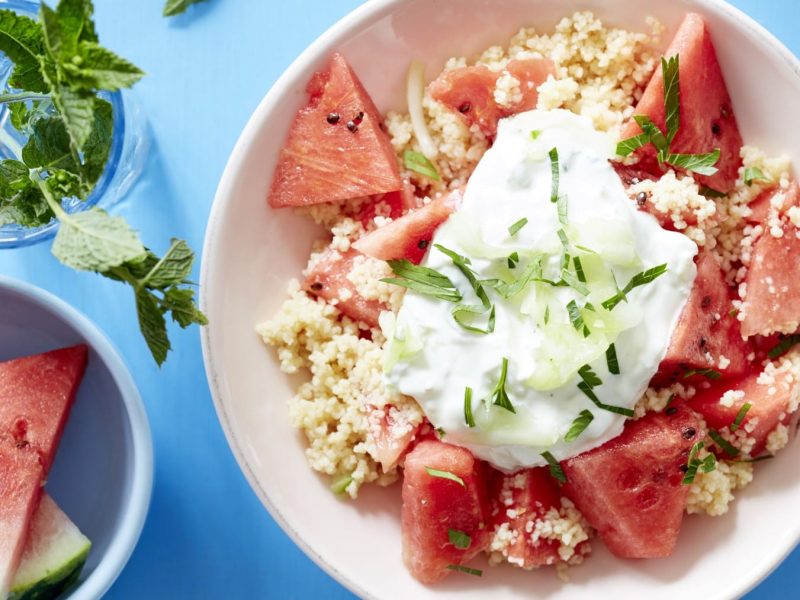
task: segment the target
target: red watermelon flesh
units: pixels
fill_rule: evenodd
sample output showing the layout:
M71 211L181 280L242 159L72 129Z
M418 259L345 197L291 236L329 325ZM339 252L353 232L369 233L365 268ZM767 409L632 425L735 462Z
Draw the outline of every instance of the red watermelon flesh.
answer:
M565 461L562 465L568 481L563 490L599 534L611 552L622 558L653 558L669 556L674 549L681 526L689 487L682 484L683 474L682 467L686 465L691 447L706 436L702 422L696 413L681 405L673 405L669 415L662 413L651 413L639 420L627 422L623 433L600 447Z
M459 206L462 194L461 190L457 190L447 195L434 199L430 203L395 220L361 238L354 243L353 247L364 254L382 260L406 259L418 265L424 257L436 231Z
M738 176L738 170L742 163L740 155L742 140L734 113L731 101L706 23L700 15L688 12L666 52L665 57L680 56L679 80L680 84L680 127L671 146L672 153L704 153L719 148L721 153L717 166L718 172L712 176L695 176L702 184L726 193L733 189ZM636 114L649 116L662 131L666 131L662 69L657 68L635 110ZM625 139L641 133L639 126L632 119L622 127L621 138ZM638 155L644 157L656 155L653 145L648 145L638 151Z
M521 101L510 107L500 107L494 99L494 89L503 71L494 71L483 65L463 67L445 71L429 85L429 92L434 99L462 115L468 126L476 124L487 137L494 137L499 119L536 107L538 96L538 86L550 76L555 74L555 68L551 60L545 59L523 59L510 61L505 69L520 81Z
M509 562L526 569L555 564L564 560L559 553L559 544L557 540L541 537L536 529L536 524L545 518L549 511L558 511L561 506L561 493L557 483L546 467L525 470L514 474L499 474L493 486L491 517L492 528L495 532L506 524L513 535L512 540L502 552ZM581 556L589 550L588 544L580 544L575 550Z
M418 200L414 194L414 187L408 179L403 179L403 186L401 190L375 195L370 198L368 202L364 204L357 216L365 228L369 228L374 218L379 215L378 209L379 205L383 204L387 206L389 210L389 215L381 214L381 216L387 216L393 219L397 219L406 211L417 207Z
M403 560L414 577L423 583L429 584L437 582L452 572L448 565L463 565L486 548L489 540L486 468L465 449L436 441L421 441L406 457L402 494L402 530ZM468 549L459 549L450 541L449 529L461 532L471 537ZM459 478L461 482L431 475L427 469L449 473Z
M280 155L273 177L268 199L271 207L300 206L339 201L399 190L402 186L397 160L389 138L383 129L382 120L372 100L357 77L341 54L336 53L331 58L325 71L314 74L307 88L310 98L307 106L299 110ZM329 122L333 115L339 116L335 122Z
M4 598L21 558L30 521L39 501L42 485L52 462L72 404L85 369L87 358L87 346L81 345L0 363L0 496L0 596Z
M752 351L748 343L742 340L740 324L736 316L731 314L733 296L726 283L721 268L711 253L701 253L697 260L697 274L692 290L675 327L665 356L660 365L654 383L659 385L682 379L687 370L712 368L727 376L743 375L748 369L747 355ZM720 363L722 356L730 362L724 369Z
M782 225L783 237L775 238L768 229L756 242L752 250L750 266L745 279L746 293L742 310L743 318L741 325L742 334L746 336L757 334L767 335L773 332L793 333L800 327L800 257L800 230L790 223Z
M758 456L764 449L768 435L780 424L788 425L796 411L800 382L796 381L790 371L783 371L779 369L777 373L769 373L755 372L733 381L717 382L707 389L699 389L697 393L689 402L691 408L701 414L710 428L721 430L731 426L743 404L748 403L752 406L747 412L739 428L754 441L750 455ZM730 406L722 405L719 400L729 391L741 391L745 396L735 398ZM742 446L734 437L733 445Z
M374 458L380 463L384 473L388 472L397 464L412 442L420 428L420 424L411 423L405 415L392 405L386 405L382 407L367 405L367 416L370 435L375 445L375 453Z
M768 218L772 200L777 194L783 194L781 205L777 212L782 217L792 206L797 206L800 201L800 189L795 181L792 181L787 189L777 186L768 189L761 193L754 201L749 204L752 212L746 219L749 222L755 224L765 224Z
M378 319L381 311L388 310L387 306L375 300L367 300L359 293L354 283L347 278L354 266L355 259L362 255L353 248L343 253L333 249L329 248L308 273L303 284L303 289L312 295L323 299L336 305L340 312L354 320L362 322L372 327L378 327Z

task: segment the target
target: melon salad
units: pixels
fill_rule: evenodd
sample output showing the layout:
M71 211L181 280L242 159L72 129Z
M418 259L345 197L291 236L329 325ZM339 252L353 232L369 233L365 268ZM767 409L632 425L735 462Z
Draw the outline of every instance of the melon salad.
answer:
M753 479L754 465L785 447L796 429L800 376L800 265L800 205L789 159L744 145L710 31L701 16L689 13L664 51L659 24L651 20L652 35L609 29L586 11L564 19L550 35L523 28L506 47L490 47L475 62L454 58L429 81L420 62L409 65L406 113L381 115L344 55L336 53L308 84L308 104L299 110L277 162L268 198L271 209L293 207L328 228L330 236L315 245L301 281L293 281L279 314L256 328L287 373L311 372L289 404L291 421L306 434L310 466L331 477L333 492L355 498L362 484L402 482L402 557L413 576L429 585L451 574L481 575L480 555L525 569L580 564L596 538L620 558L658 558L672 554L686 513L724 514L737 492Z
M88 350L84 344L0 363L0 507L0 599L20 600L57 598L77 581L92 544L43 489L49 470L53 463L62 434L86 367Z

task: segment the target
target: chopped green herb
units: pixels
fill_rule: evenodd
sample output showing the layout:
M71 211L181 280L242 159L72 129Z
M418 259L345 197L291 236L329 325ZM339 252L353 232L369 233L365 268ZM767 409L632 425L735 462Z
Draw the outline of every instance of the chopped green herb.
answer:
M538 139L542 132L541 130L533 130L529 133L531 133L531 138L534 140Z
M672 393L668 398L664 408L665 410L671 406L671 405L674 401L676 397L676 393Z
M730 457L734 458L740 454L740 450L734 446L717 431L712 429L708 431L709 437Z
M739 410L733 422L730 427L730 432L735 432L739 428L743 421L747 413L752 406L750 403L744 403Z
M549 156L551 164L551 194L550 199L552 203L556 203L559 198L559 180L560 174L558 148L553 147L549 152Z
M561 274L561 280L567 285L583 296L588 296L590 292L586 284L581 281L579 276L574 275L568 270L564 269Z
M466 489L466 485L462 478L452 473L445 471L434 469L426 466L425 469L428 474L433 477L449 480L459 484Z
M562 246L561 267L562 271L568 268L570 264L569 241L565 231L562 229L557 230L557 235Z
M584 252L591 254L598 254L595 251L587 247L581 245L575 244L575 248L576 248Z
M544 325L548 325L550 317L550 313L549 304L547 304L545 309L544 316Z
M675 167L681 168L701 175L710 176L718 172L716 165L720 157L720 150L716 148L713 152L701 154L668 154L665 161Z
M471 387L466 387L464 397L464 410L465 422L468 427L473 428L476 426L472 410L472 399L473 391Z
M505 388L507 376L508 364L508 359L504 357L502 360L501 373L498 382L492 392L493 404L503 408L513 413L516 413L514 407L509 398Z
M469 548L471 544L471 539L469 535L459 530L449 528L448 531L448 536L449 542L455 546L456 548L464 550Z
M732 318L738 317L737 316L739 312L740 311L736 308L733 308L728 312L728 316Z
M568 222L568 200L566 194L563 194L558 197L557 204L557 210L559 223L563 226L566 226Z
M480 334L489 334L494 332L496 320L496 315L495 306L491 305L489 312L487 323L485 329L474 325L474 318L481 315L485 314L486 310L484 306L466 305L459 305L452 309L453 318L459 326L468 331Z
M463 566L461 565L448 565L447 569L460 572L466 573L474 576L478 576L478 577L482 576L482 570Z
M744 171L743 178L745 184L749 186L756 180L766 181L770 181L770 178L764 174L762 170L756 167L746 167Z
M623 157L627 157L639 148L644 146L650 142L650 136L646 133L643 133L626 139L619 142L616 147L616 155Z
M625 287L616 294L602 303L602 305L605 309L610 311L620 302L626 299L628 293L636 288L650 283L667 271L667 264L662 264L634 275Z
M663 56L661 60L662 65L665 117L667 132L667 141L670 145L675 137L680 126L680 94L679 71L679 55L675 55L667 60Z
M693 446L689 453L688 460L684 477L682 481L683 485L689 485L694 482L698 469L705 473L710 473L716 469L716 459L713 454L709 454L702 460L697 457L699 453L704 447L704 442L696 442Z
M623 415L627 417L634 417L634 410L618 406L606 404L600 401L593 391L592 387L588 385L585 381L578 382L578 387L597 407L612 413Z
M722 373L714 369L710 368L704 368L702 369L693 369L686 371L683 375L683 379L687 379L693 376L697 375L705 377L711 380L717 380L722 377Z
M162 13L164 17L171 17L182 13L186 11L190 5L196 4L200 2L204 2L206 0L166 0Z
M578 417L575 418L564 438L565 442L571 442L577 439L581 435L594 419L594 415L588 410L582 410Z
M461 302L462 295L449 278L435 270L426 267L415 265L406 259L387 261L397 278L385 278L380 281L407 288L422 294L427 295L450 302Z
M443 428L439 427L438 426L435 430L436 433L440 439L444 438L446 434L446 432Z
M722 198L727 197L725 193L706 186L702 186L699 190L699 193L705 197L714 199L717 198Z
M492 306L487 294L481 283L477 278L475 274L469 266L471 263L467 257L460 255L453 251L439 244L435 244L435 247L449 257L457 268L462 272L469 282L475 293L481 302L485 310L489 310Z
M548 462L550 475L561 483L567 483L567 478L560 464L548 450L540 454Z
M575 301L576 300L570 300L566 306L570 321L576 330L584 332L584 337L588 337L587 331L588 331L586 326L580 309Z
M420 174L432 180L439 181L440 177L438 171L432 162L422 153L410 150L405 150L403 157L405 168Z
M668 150L668 142L665 136L654 122L649 117L642 115L634 115L634 120L648 137L649 141L658 149L660 163L663 162L663 158Z
M572 258L575 270L578 280L582 283L586 283L586 278L580 257L576 256Z
M774 359L779 357L784 354L796 344L800 343L800 334L792 334L790 335L781 336L780 340L777 345L772 348L768 353L769 359Z
M578 369L578 374L581 378L586 384L588 386L593 389L595 387L602 385L602 381L599 377L593 370L590 365L586 364Z
M353 481L352 475L346 475L338 478L334 480L330 487L332 492L337 495L341 495L345 494L349 486Z
M509 233L512 237L516 235L522 228L526 226L528 222L528 218L522 218L517 221L510 226L508 228Z
M729 461L735 463L755 463L775 458L775 455L763 455L755 458L735 460Z
M611 374L618 375L620 374L619 364L616 352L615 344L613 343L606 349L606 358L608 369Z
M507 262L509 269L512 269L517 268L516 267L519 262L519 255L516 251L514 252L508 256Z

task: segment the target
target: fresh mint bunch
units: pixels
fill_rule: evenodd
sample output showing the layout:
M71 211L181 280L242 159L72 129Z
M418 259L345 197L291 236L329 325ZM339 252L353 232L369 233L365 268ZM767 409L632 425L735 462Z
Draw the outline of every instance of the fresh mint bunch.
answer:
M195 255L183 240L175 240L162 258L157 256L144 246L138 235L124 219L95 208L69 215L62 207L63 198L86 199L100 178L109 156L113 132L113 112L111 104L97 95L102 91L116 91L134 84L145 74L133 64L100 45L92 18L92 0L60 0L55 10L43 3L37 21L9 10L0 10L0 48L14 64L7 90L0 94L0 103L8 104L11 124L28 139L17 158L0 161L0 225L13 224L35 228L56 219L61 223L51 251L61 263L76 270L92 272L130 285L134 292L140 329L156 362L161 366L171 348L166 329L167 314L182 328L208 322L195 304L193 284L189 279Z
M185 12L191 4L192 5L206 0L167 0L163 9L163 16L168 17L177 15Z

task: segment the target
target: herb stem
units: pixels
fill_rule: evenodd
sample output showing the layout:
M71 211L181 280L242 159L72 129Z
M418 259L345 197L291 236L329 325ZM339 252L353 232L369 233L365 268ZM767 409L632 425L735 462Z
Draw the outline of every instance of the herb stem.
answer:
M18 92L12 93L0 94L0 104L20 102L31 100L43 100L50 99L50 95L46 94L31 92Z
M68 215L62 208L61 204L56 201L47 184L41 176L41 169L37 168L30 171L30 179L38 186L44 197L48 205L59 221L68 220Z

